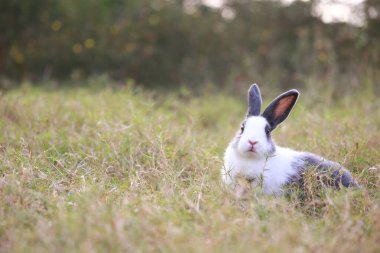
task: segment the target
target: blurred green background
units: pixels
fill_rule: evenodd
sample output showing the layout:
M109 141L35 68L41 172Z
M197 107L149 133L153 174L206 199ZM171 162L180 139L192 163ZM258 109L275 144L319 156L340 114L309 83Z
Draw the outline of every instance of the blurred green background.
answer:
M323 22L320 15L316 15L316 7L327 0L293 1L251 1L237 0L215 1L187 0L32 0L2 0L0 4L0 78L2 88L17 86L22 81L28 80L35 84L47 80L55 80L57 85L68 85L69 81L84 80L89 77L102 75L121 84L130 83L147 87L169 87L184 86L196 88L205 84L214 84L218 86L246 87L252 82L269 83L281 88L306 85L310 79L339 86L350 87L361 87L363 80L380 80L380 0L359 1L357 5L361 22L354 24L347 22ZM209 6L214 2L218 2L219 6ZM330 1L344 3L349 1Z

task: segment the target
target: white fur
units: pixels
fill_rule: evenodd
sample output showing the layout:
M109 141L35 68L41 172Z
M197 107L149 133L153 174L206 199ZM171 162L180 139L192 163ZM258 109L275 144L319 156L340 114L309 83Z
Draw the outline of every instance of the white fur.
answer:
M245 123L245 128L243 134L239 134L229 145L226 150L224 158L224 167L222 170L222 176L223 180L226 184L233 185L237 175L242 175L247 178L257 180L262 180L264 194L281 194L283 185L289 181L289 178L297 173L296 169L294 165L296 161L296 155L300 154L299 152L289 149L276 146L274 151L273 147L275 144L267 138L264 127L268 124L266 119L260 116L252 116L247 119ZM249 151L251 147L248 140L257 141L254 152Z
M251 117L246 120L245 125L245 129L243 133L240 137L240 141L238 143L237 148L239 152L242 156L252 157L253 156L257 157L261 157L265 155L269 152L272 147L267 143L267 138L265 132L265 127L268 123L266 119L260 116L256 117ZM249 140L255 141L259 142L255 145L256 153L247 152L251 147Z

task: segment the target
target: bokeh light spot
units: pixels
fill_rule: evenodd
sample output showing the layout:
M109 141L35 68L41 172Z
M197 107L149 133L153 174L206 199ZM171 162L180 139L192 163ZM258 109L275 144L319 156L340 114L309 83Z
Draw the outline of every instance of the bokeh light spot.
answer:
M118 26L114 25L112 27L111 25L110 31L112 35L116 35L119 34L120 30L120 28Z
M60 30L62 26L62 23L59 21L58 20L54 21L51 25L51 29L56 32Z
M81 44L77 43L73 45L75 46L72 47L72 51L76 54L78 54L82 52L83 48Z
M322 62L327 62L328 58L328 55L324 52L320 52L318 55L318 59Z
M157 15L151 15L148 20L148 22L152 25L157 25L160 21L160 17Z
M89 49L94 47L95 46L95 42L94 39L90 38L88 39L86 39L84 44L86 48L87 48Z
M137 46L136 45L135 43L127 43L125 47L125 49L127 53L131 53L135 51Z
M19 53L15 55L15 61L18 63L23 63L24 62L24 58L23 54Z

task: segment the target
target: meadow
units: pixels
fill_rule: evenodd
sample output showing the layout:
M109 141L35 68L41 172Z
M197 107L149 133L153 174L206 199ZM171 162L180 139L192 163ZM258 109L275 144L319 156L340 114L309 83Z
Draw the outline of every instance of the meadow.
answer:
M380 252L380 100L371 88L338 95L327 90L300 89L301 97L289 118L273 134L278 145L313 152L339 162L350 170L363 187L362 189L344 189L340 191L311 189L303 199L293 195L283 197L263 196L261 189L251 189L248 200L236 199L234 193L222 184L220 177L224 149L239 128L246 111L246 97L214 89L206 89L196 94L184 89L167 93L132 86L97 88L92 87L51 89L26 85L0 94L0 252L338 252ZM277 95L263 87L264 104Z

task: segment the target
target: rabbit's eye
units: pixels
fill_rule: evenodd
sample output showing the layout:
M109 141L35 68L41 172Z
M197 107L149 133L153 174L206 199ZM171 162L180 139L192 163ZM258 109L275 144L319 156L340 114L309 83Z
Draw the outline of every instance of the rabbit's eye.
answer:
M242 124L241 127L241 135L243 133L245 128L244 124Z
M266 135L269 135L270 133L270 128L271 127L267 126L266 125L265 130Z

